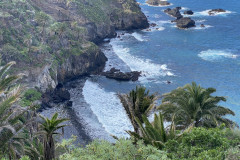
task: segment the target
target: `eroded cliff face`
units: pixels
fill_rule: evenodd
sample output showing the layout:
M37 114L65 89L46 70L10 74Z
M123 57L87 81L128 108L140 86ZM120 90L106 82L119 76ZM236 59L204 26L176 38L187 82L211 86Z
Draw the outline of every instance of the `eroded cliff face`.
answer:
M116 34L116 30L120 29L125 30L146 28L149 25L146 17L142 12L135 0L3 0L0 4L0 52L2 56L3 63L13 60L18 63L13 72L24 72L27 76L25 82L31 87L37 86L43 92L50 88L55 88L58 83L62 83L79 76L97 73L102 70L107 59L96 44L100 42L107 37L114 37Z

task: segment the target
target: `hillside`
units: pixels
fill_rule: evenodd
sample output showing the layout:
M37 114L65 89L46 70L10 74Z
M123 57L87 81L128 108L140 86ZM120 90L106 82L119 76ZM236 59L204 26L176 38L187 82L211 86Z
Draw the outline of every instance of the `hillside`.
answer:
M107 37L112 37L116 36L116 29L126 30L144 28L148 27L147 19L136 2L135 0L2 0L0 3L0 52L2 56L2 63L6 63L13 60L18 63L12 72L24 72L27 78L25 81L30 86L36 86L43 91L49 88L55 88L58 82L64 82L70 79L87 74L99 72L104 66L107 59L96 44L100 42Z

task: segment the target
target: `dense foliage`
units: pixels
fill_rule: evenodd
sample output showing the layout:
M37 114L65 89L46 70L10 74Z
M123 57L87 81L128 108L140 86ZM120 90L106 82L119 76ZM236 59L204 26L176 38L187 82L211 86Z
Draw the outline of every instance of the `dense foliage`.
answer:
M87 148L72 148L69 152L62 155L60 157L61 160L80 160L78 159L85 160L135 160L164 160L168 159L167 156L166 152L158 150L158 149L150 145L145 145L140 141L135 145L133 144L131 140L127 140L121 139L114 144L114 145L106 141L95 141L90 144L85 147Z
M218 160L222 160L231 155L235 155L235 156L240 153L240 148L237 147L240 143L240 134L239 130L233 130L233 131L229 129L213 128L209 129L198 127L200 128L193 128L191 132L189 133L184 133L184 134L180 139L176 140L169 140L166 144L165 150L168 152L168 156L173 159L201 159ZM234 151L230 148L235 148Z
M218 104L222 101L226 101L226 98L221 96L215 96L211 95L217 90L213 88L204 88L194 82L192 84L188 84L183 87L180 87L164 95L164 97L162 100L162 104L157 109L161 110L166 120L169 121L173 118L171 117L174 116L176 125L181 128L185 128L192 124L193 124L197 127L203 126L206 127L215 127L220 125L224 123L228 127L235 127L235 123L224 116L229 115L236 115L233 111Z

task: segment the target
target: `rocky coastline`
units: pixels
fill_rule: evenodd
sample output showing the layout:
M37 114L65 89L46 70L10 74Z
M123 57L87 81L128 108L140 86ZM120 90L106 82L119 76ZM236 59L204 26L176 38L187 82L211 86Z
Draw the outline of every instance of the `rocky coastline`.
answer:
M13 60L17 63L16 67L12 70L12 74L24 73L25 77L21 83L25 84L27 88L33 88L42 93L41 107L38 111L43 113L51 108L55 106L64 105L71 107L70 95L66 86L66 83L75 79L88 76L92 74L101 74L107 60L103 52L99 49L98 45L102 43L105 38L117 37L116 30L123 30L143 29L150 26L147 19L136 0L123 0L119 1L105 0L86 0L70 1L48 0L8 1L10 0L3 0L0 6L0 52L4 64Z

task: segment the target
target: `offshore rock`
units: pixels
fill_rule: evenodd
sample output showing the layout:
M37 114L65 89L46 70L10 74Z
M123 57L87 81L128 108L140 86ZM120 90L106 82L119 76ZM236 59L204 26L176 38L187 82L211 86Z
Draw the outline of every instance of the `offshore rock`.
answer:
M195 27L195 21L188 17L184 17L176 20L176 24L178 28L185 29L193 27Z
M180 12L181 8L182 7L177 7L172 9L168 8L165 10L163 11L166 13L171 16L175 17L175 18L179 19L183 17Z
M165 6L170 5L170 3L166 1L158 0L147 0L146 3L150 5L157 6Z
M211 15L215 15L217 13L226 12L226 10L222 9L213 9L209 11L208 14Z
M136 71L128 72L124 73L119 70L120 69L111 68L110 71L104 72L102 72L102 75L108 77L106 78L114 79L120 81L137 81L140 76L141 72Z
M185 13L183 14L188 15L193 15L195 13L191 10L188 10L183 12Z

